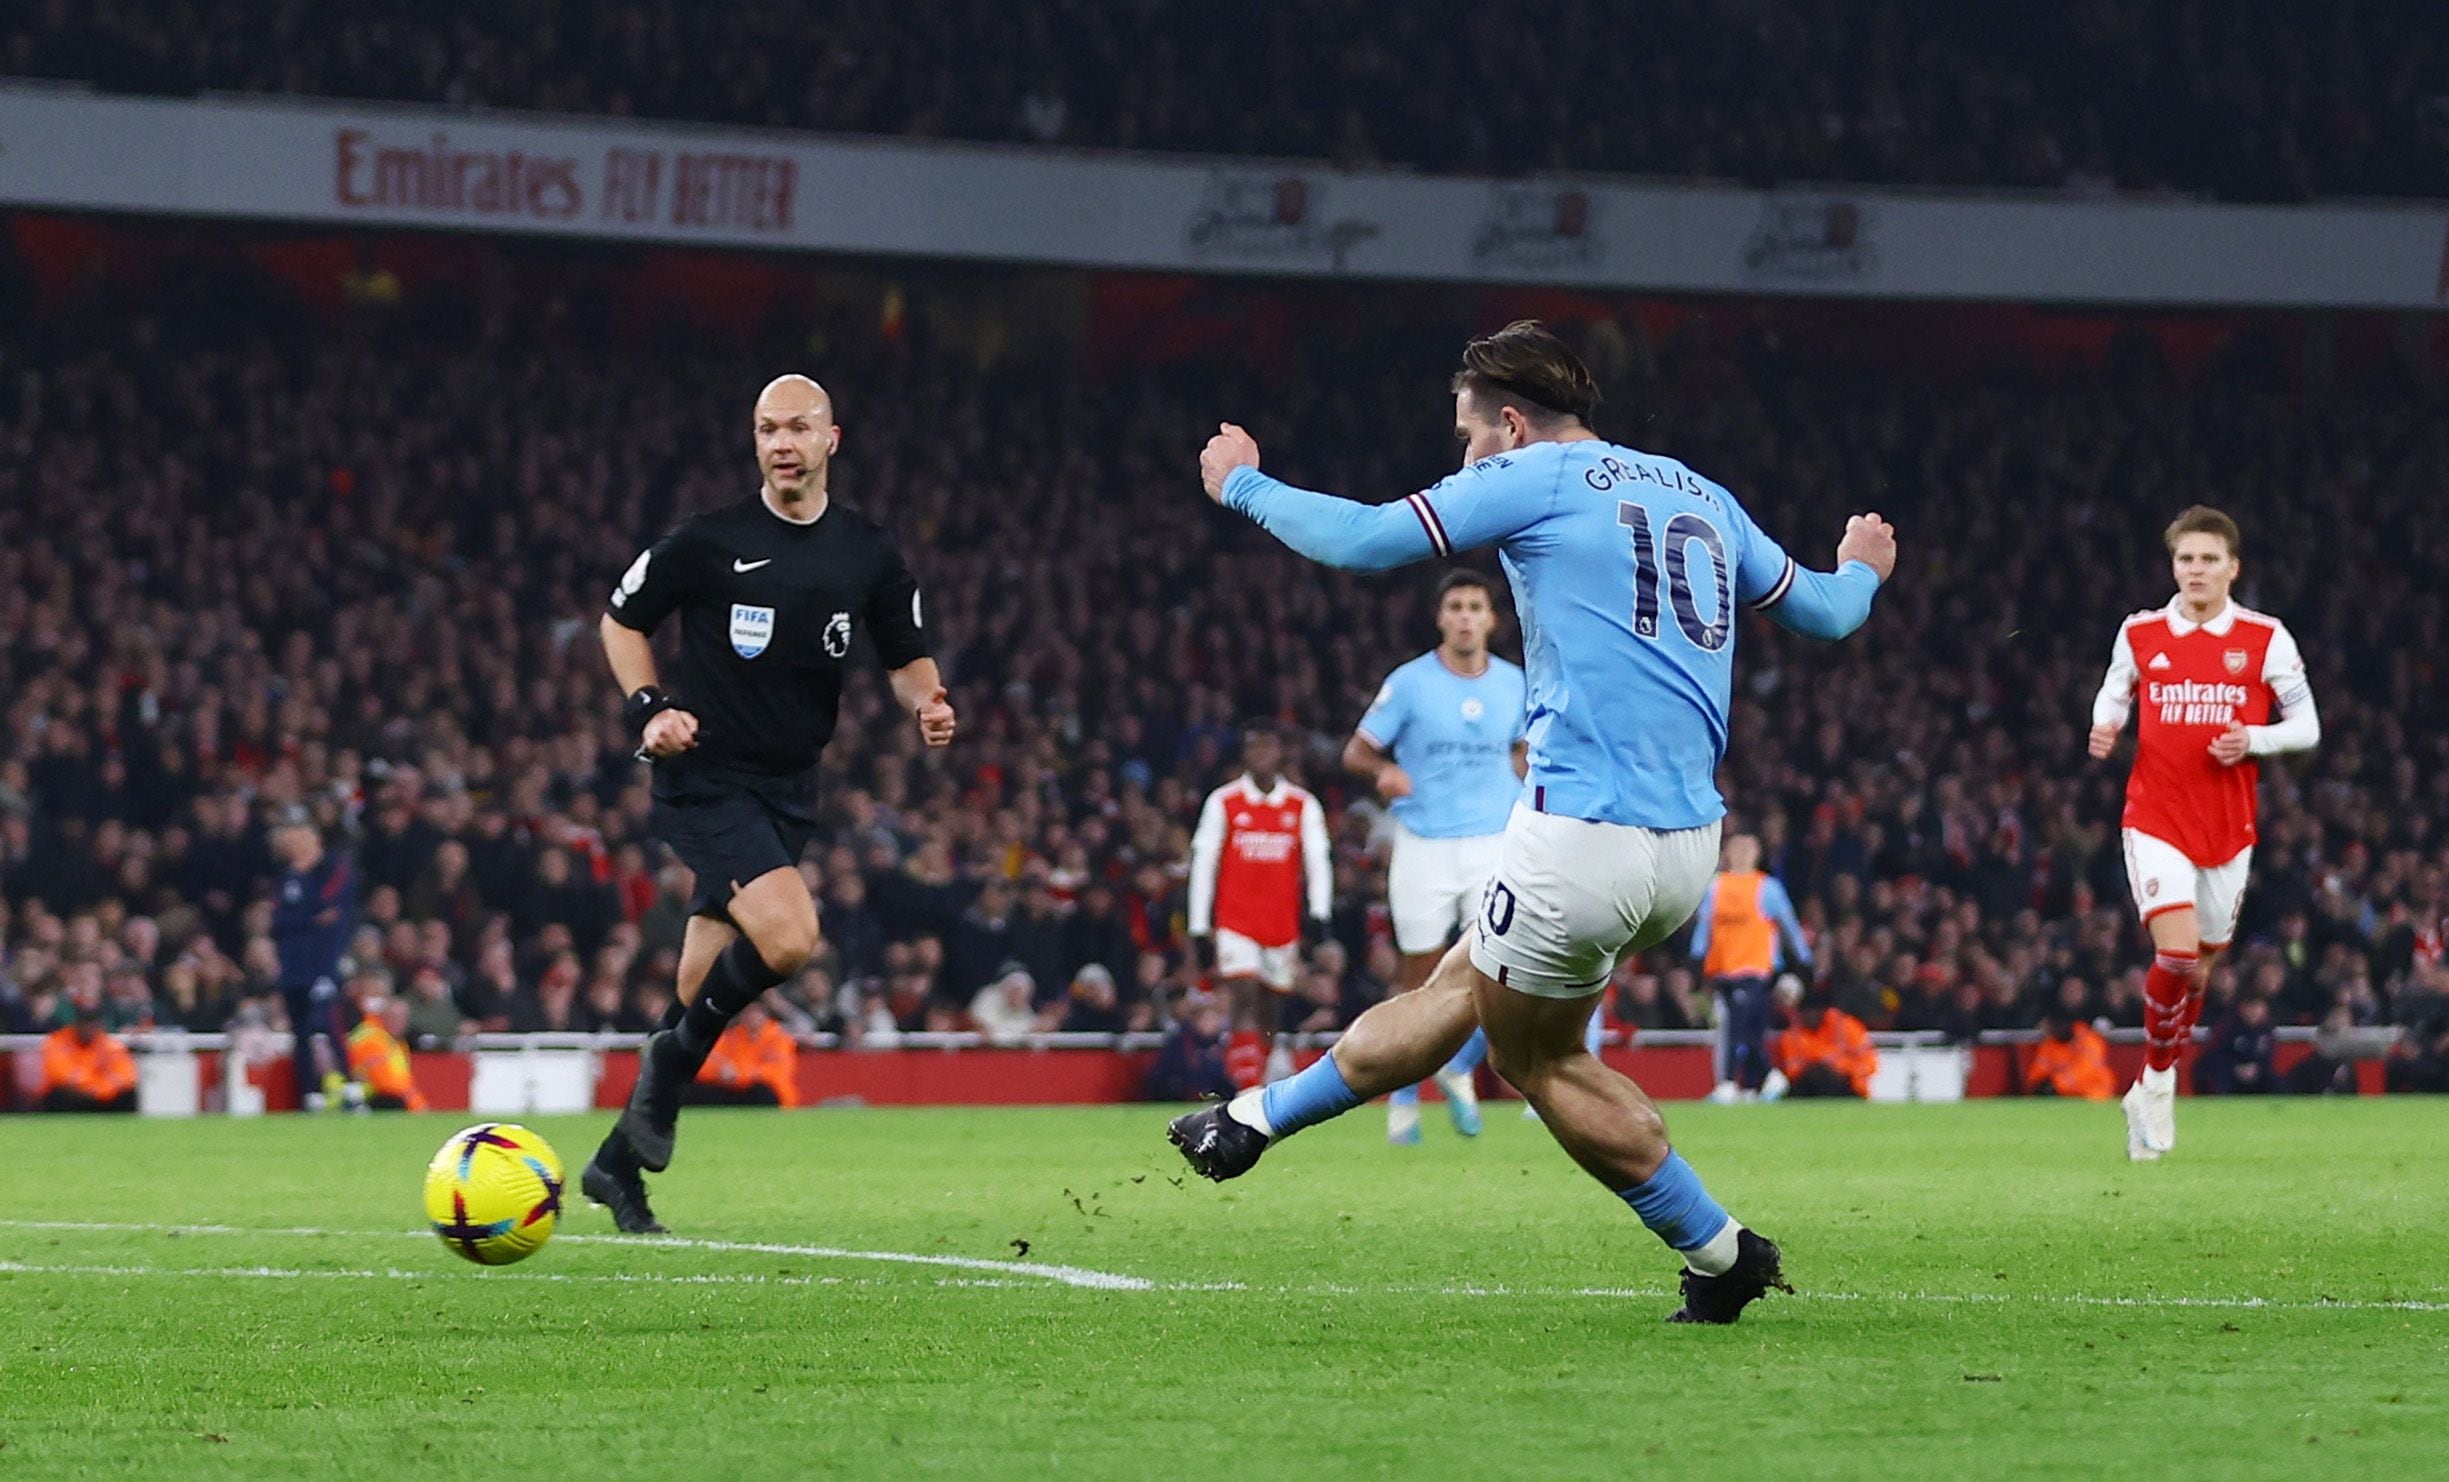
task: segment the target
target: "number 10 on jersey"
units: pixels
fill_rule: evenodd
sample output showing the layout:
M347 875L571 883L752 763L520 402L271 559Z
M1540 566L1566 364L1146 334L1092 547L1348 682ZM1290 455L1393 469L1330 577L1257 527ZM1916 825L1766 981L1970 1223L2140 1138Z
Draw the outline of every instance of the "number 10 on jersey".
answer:
M1663 565L1668 598L1678 627L1691 644L1711 653L1723 648L1731 635L1733 595L1722 535L1708 520L1688 510L1669 517L1662 532L1654 538L1650 512L1642 505L1627 501L1618 503L1618 522L1629 528L1635 571L1634 631L1639 638L1651 641L1659 640L1659 590ZM1691 579L1690 546L1696 541L1704 548L1711 564L1712 614L1705 616L1699 610Z

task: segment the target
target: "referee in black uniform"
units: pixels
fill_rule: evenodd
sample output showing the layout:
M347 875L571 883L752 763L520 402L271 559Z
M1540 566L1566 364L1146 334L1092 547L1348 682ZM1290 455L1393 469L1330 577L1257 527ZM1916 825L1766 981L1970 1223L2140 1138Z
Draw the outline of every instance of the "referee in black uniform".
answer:
M678 974L678 1020L648 1040L629 1105L582 1174L582 1190L629 1232L662 1231L648 1206L641 1170L662 1171L671 1159L680 1099L726 1025L742 1008L801 969L819 941L816 905L796 867L815 827L817 761L835 726L853 634L865 630L887 669L896 698L932 748L951 741L956 719L925 638L920 591L889 534L873 521L830 503L827 473L841 436L827 392L807 376L786 375L764 387L753 412L761 484L755 496L685 521L637 558L622 579L600 624L602 642L653 771L652 829L697 876ZM683 624L677 688L661 688L648 636L675 611Z

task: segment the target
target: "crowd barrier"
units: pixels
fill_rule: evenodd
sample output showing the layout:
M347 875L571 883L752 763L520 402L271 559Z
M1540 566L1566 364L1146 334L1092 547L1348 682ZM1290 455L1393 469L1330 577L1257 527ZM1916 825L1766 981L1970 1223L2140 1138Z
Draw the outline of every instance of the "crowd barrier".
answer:
M1072 1105L1140 1101L1162 1035L1037 1035L1003 1043L963 1034L907 1034L850 1048L830 1036L815 1036L798 1054L798 1088L802 1105ZM623 1104L634 1080L641 1035L477 1035L460 1047L411 1055L414 1080L433 1109L504 1116L612 1110ZM286 1035L256 1034L238 1055L229 1036L158 1032L125 1035L139 1067L139 1112L155 1116L256 1115L298 1106ZM1968 1046L1935 1034L1875 1033L1882 1060L1871 1090L1874 1101L1939 1102L2020 1094L2022 1066L2037 1033L1989 1032ZM1661 1100L1697 1100L1717 1082L1713 1032L1651 1031L1627 1038L1612 1032L1603 1056ZM0 1036L9 1074L0 1080L0 1107L28 1108L39 1098L40 1036ZM2110 1031L2110 1059L2122 1085L2142 1065L2141 1031ZM2275 1061L2282 1076L2314 1050L2315 1030L2282 1027ZM2381 1093L2383 1036L2372 1038L2355 1065L2361 1093ZM1334 1042L1332 1034L1293 1037L1295 1062L1305 1063ZM1484 1093L1507 1095L1502 1082L1482 1071Z

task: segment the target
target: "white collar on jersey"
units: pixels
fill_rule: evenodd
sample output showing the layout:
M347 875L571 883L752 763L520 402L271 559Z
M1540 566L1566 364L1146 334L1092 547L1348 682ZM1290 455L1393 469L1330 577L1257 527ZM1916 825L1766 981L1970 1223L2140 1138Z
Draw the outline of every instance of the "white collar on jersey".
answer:
M2198 628L2219 637L2225 637L2235 624L2239 608L2233 599L2228 600L2219 611L2206 621L2196 624L2182 615L2182 597L2173 597L2165 609L2172 634L2179 637L2187 636Z
M1257 786L1253 775L1245 771L1239 779L1239 785L1254 795L1261 802L1275 804L1284 801L1289 794L1292 785L1288 776L1280 773L1274 789L1262 792Z

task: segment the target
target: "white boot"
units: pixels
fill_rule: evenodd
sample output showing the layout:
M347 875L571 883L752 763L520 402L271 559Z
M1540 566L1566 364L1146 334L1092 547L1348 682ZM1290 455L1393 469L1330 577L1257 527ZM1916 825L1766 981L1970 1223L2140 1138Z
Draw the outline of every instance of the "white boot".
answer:
M2148 1131L2148 1095L2139 1079L2125 1094L2121 1103L2127 1129L2127 1155L2132 1162L2155 1161L2161 1157L2161 1150L2153 1144Z

